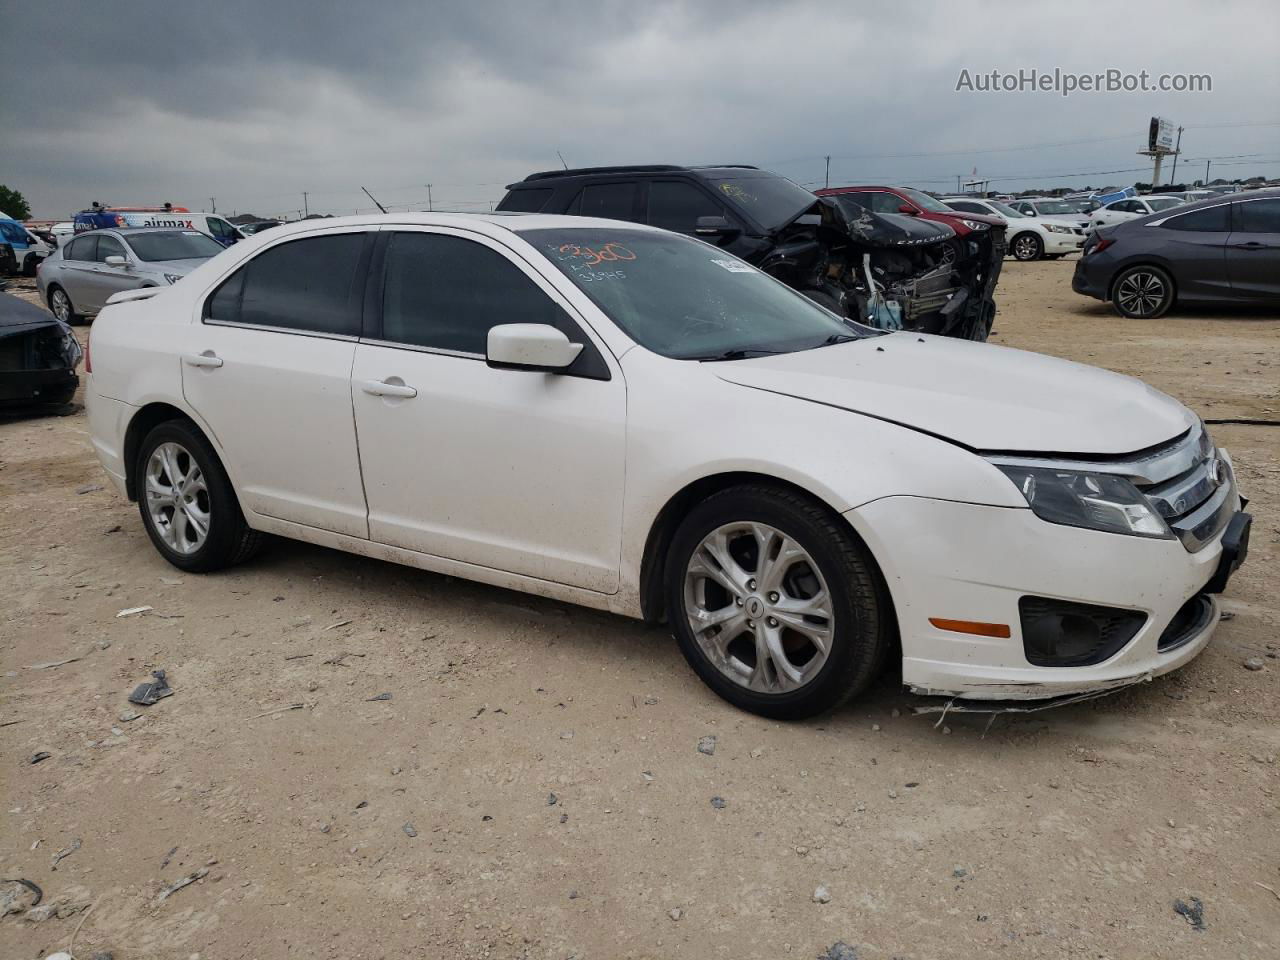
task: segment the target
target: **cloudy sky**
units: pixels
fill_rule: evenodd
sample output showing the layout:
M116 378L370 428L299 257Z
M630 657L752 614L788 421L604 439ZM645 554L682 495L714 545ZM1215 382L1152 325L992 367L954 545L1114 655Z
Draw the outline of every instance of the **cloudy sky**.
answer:
M1159 3L846 2L557 0L333 3L314 0L87 2L0 0L6 37L0 181L26 194L37 217L64 217L96 200L122 205L171 201L196 209L293 215L307 201L311 212L349 213L371 207L360 186L395 208L425 209L429 190L436 208L487 209L512 179L560 165L557 150L571 166L640 162L733 162L763 165L809 185L822 185L829 154L831 183L896 182L943 190L975 168L1002 190L1061 184L1125 184L1148 178L1138 155L1150 115L1164 115L1185 127L1178 179L1202 176L1206 157L1213 177L1280 176L1280 6L1275 0ZM955 91L960 75L1057 69L1083 74L1106 70L1212 75L1212 92L1083 93Z

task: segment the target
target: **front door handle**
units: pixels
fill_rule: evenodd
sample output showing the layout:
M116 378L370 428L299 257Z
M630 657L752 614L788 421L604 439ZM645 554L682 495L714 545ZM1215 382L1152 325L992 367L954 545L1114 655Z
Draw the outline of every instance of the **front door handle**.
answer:
M184 355L183 359L186 364L194 367L213 368L220 368L223 364L223 360L215 355L211 350L200 354L190 354Z
M387 381L365 381L361 384L361 388L367 395L402 398L413 398L417 396L416 388L406 385L401 382L389 382L392 377Z
M1232 246L1238 249L1254 250L1265 249L1269 249L1272 245L1256 241L1250 241L1241 243L1233 244Z

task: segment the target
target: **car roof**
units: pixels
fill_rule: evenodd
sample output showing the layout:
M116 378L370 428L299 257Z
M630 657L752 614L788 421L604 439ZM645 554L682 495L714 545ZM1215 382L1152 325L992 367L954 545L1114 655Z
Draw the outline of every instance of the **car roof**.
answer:
M469 229L492 235L504 232L519 233L532 230L557 229L615 228L651 232L667 232L639 223L601 218L568 215L496 211L483 213L459 212L410 212L318 218L282 224L261 236L273 242L282 236L299 235L335 227L406 226L436 226ZM256 242L256 237L244 242ZM139 228L153 230L158 228Z

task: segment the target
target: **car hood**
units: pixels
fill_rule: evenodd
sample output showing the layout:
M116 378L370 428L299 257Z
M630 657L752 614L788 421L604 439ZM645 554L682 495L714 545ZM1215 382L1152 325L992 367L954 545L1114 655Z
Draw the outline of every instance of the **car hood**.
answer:
M1090 456L1129 454L1170 440L1196 424L1195 415L1178 402L1133 378L1048 356L991 345L912 333L900 333L778 356L713 364L716 373L723 381L861 413L941 437L976 450Z

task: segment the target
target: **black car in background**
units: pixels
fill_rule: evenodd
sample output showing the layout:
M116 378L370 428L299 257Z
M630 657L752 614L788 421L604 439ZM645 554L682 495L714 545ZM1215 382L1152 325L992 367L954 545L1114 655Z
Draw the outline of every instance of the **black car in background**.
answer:
M842 207L835 198L819 197L782 176L750 166L689 167L672 165L637 165L537 172L510 186L498 211L578 215L637 222L694 236L732 253L842 316L884 329L903 329L985 341L995 314L993 292L1004 254L1003 229L991 228L979 241L957 237L953 227L908 216Z
M1089 235L1075 269L1072 285L1075 292L1109 302L1123 316L1135 318L1161 317L1176 305L1201 304L1280 305L1280 190L1273 189L1215 197L1102 228Z
M0 408L37 403L63 404L71 400L78 385L76 368L81 356L81 348L70 328L42 308L0 291Z

